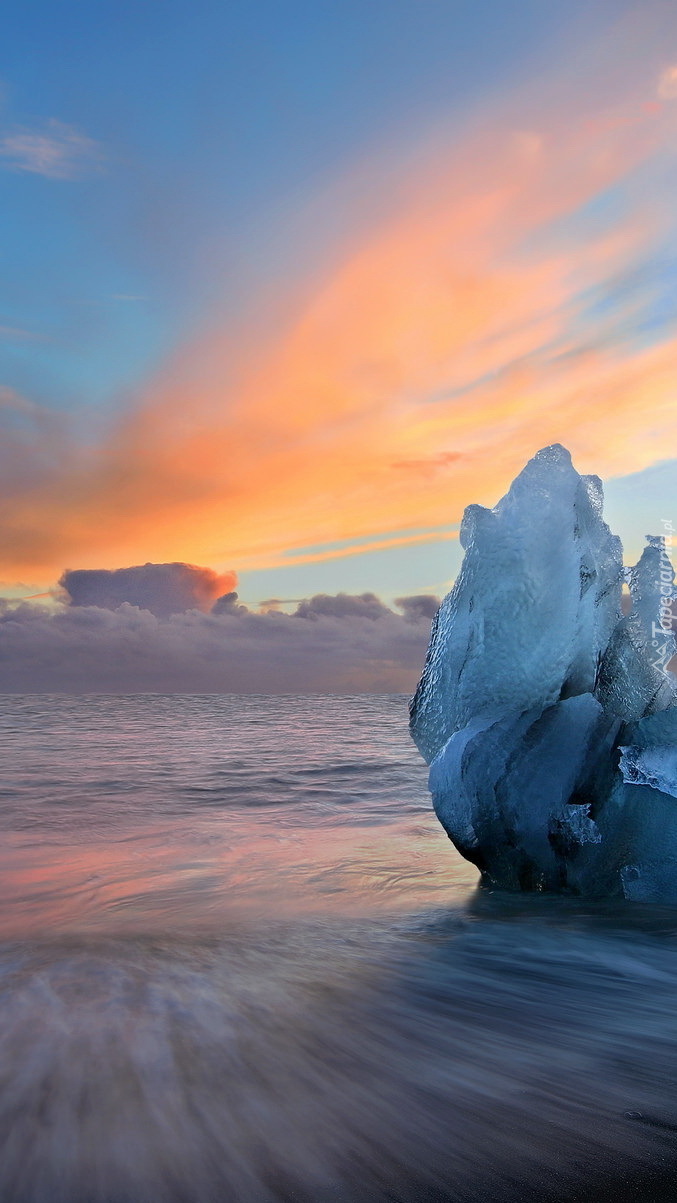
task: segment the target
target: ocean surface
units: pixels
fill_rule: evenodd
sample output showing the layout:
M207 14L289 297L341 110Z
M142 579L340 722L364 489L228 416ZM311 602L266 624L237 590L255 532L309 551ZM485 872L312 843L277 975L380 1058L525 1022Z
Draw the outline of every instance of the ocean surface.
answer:
M423 763L408 737L406 698L399 696L0 696L0 1203L439 1203L594 1200L674 1200L677 1195L677 910L494 893L479 887L476 871L456 854L432 813Z

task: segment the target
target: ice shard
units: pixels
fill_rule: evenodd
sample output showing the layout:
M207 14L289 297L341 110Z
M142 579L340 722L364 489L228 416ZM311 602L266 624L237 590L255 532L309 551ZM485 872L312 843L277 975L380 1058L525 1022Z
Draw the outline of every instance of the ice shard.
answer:
M666 667L675 650L670 607L676 589L666 536L653 536L635 569L623 568L621 543L603 520L601 480L576 473L567 450L556 444L537 453L493 510L472 504L465 511L460 536L465 553L459 577L434 619L425 667L410 707L412 736L430 766L429 783L437 816L459 851L478 866L485 881L501 888L563 891L583 895L677 902L677 679ZM620 598L627 579L632 600L630 612L624 616Z

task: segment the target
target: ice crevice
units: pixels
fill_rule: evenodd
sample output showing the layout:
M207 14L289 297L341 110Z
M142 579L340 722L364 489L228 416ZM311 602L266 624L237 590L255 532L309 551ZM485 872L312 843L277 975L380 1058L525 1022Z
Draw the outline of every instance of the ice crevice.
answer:
M579 476L566 449L556 444L537 453L493 509L471 504L465 511L460 536L465 553L459 576L434 619L424 670L410 706L412 736L430 767L429 783L437 816L459 851L478 866L485 882L506 889L556 890L588 896L624 896L632 899L677 902L677 679L666 667L676 649L670 616L675 590L669 543L664 535L651 535L638 564L624 569L621 543L603 520L603 488L598 476ZM629 614L621 612L622 583L628 584L632 600Z

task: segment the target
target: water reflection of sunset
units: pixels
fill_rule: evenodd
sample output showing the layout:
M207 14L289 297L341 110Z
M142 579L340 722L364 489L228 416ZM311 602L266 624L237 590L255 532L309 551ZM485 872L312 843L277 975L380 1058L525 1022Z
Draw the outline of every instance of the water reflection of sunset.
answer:
M432 815L385 824L327 822L320 827L278 824L278 817L269 813L221 816L189 823L169 820L154 826L136 826L106 839L63 842L58 839L39 844L24 832L5 832L0 863L0 935L10 937L70 932L136 932L214 930L241 916L268 914L291 917L344 913L351 916L424 908L467 892L476 880L476 872L457 858Z

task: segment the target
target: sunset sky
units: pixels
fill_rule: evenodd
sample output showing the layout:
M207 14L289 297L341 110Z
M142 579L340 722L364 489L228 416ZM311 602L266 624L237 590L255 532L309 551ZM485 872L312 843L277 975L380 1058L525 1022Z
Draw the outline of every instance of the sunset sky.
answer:
M495 503L528 457L554 440L569 446L578 470L599 473L606 481L607 515L634 561L644 538L677 508L677 11L673 1L403 0L298 0L25 2L4 13L0 83L0 168L3 244L0 347L0 594L11 599L49 592L67 569L116 569L145 563L188 562L228 577L248 606L324 593L375 591L383 599L445 592L461 561L456 531L467 502Z

